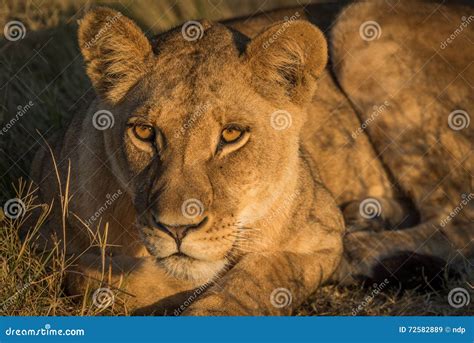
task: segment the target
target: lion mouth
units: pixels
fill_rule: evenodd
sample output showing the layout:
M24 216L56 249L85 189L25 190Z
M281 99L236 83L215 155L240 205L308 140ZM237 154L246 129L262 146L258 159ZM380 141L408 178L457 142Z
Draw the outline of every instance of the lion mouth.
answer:
M184 253L180 251L177 252L172 254L164 258L177 258L193 260L198 260L198 259Z
M176 243L163 235L158 235L156 231L144 226L140 231L140 235L143 243L149 254L154 257L156 262L172 276L178 279L195 280L209 280L213 278L221 272L228 266L229 260L228 255L230 251L225 252L212 246L206 246L197 239L196 242L186 240L178 247Z
M188 255L180 251L178 252L177 252L169 256L184 257L193 258Z
M214 261L206 261L194 258L181 252L177 252L166 257L157 259L158 263L167 270L169 274L179 279L196 280L209 280L213 278L226 268L227 260L223 259Z

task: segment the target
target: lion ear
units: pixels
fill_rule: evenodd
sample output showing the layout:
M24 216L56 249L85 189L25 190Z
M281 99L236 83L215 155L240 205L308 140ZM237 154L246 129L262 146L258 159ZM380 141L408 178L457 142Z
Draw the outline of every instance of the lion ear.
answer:
M78 35L81 52L85 60L87 73L99 96L113 104L118 103L139 79L148 70L153 57L151 44L137 25L119 12L106 8L99 7L87 13L80 23Z
M253 81L257 90L265 96L276 97L288 97L291 102L302 103L310 100L316 88L316 80L325 68L327 61L327 43L322 32L307 21L298 20L275 23L261 33L251 41L247 47L245 56L252 69Z

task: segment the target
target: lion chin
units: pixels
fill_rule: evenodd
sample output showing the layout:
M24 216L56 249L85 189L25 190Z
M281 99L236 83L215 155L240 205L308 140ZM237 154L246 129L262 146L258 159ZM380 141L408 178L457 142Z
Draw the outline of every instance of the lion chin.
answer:
M227 260L223 259L214 261L205 261L196 259L183 254L174 254L164 258L157 259L158 263L167 270L170 275L176 278L188 280L203 281L208 282L217 276L220 272L224 270L227 264Z
M168 241L164 241L155 236L146 235L140 230L140 238L149 255L155 257L158 264L165 269L168 275L178 279L184 280L197 281L207 283L216 277L220 272L224 271L228 264L228 256L230 251L221 255L207 256L200 255L196 256L190 251L177 251L175 244Z

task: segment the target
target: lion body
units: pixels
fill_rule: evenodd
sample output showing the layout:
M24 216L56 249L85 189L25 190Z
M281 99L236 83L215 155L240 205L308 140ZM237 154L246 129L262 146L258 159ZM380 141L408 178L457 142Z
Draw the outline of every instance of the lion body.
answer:
M102 57L100 49L83 48L88 73L99 96L85 113L77 114L64 136L53 146L61 188L47 150L37 154L32 175L40 186L40 198L48 204L60 194L70 198L66 226L60 222L65 208L55 205L50 220L43 230L47 243L52 233L68 241L68 254L82 254L75 267L88 277L125 288L136 297L130 300L131 306L161 312L178 307L184 296L207 283L210 289L186 311L190 314L288 314L292 307L273 306L270 300L274 289L288 289L295 307L321 284L329 281L348 282L359 276L377 279L376 267L385 259L402 253L427 255L449 263L473 256L473 203L469 203L473 188L472 126L453 131L448 124L448 115L455 110L474 113L470 80L474 79L472 48L462 49L467 40L474 41L473 31L466 31L441 52L438 46L452 32L454 23L467 11L461 6L437 8L447 20L442 24L424 19L436 5L418 3L396 5L395 13L386 3L351 4L334 20L339 9L328 5L315 5L304 10L285 10L227 23L241 33L203 20L204 35L196 42L184 41L179 29L160 36L150 45L131 21L123 17L119 30L96 36L105 19L118 14L104 9L86 17L80 28L81 47L95 37L113 51L122 32L135 39L114 55ZM162 222L184 224L181 214L184 203L190 199L199 200L199 215L211 224L190 233L180 248L194 258L174 257L175 241L150 226L150 208ZM144 113L159 125L158 156L126 131L128 113ZM234 149L232 145L212 151L220 125L229 120L249 125L248 142ZM100 247L91 245L90 235L107 236L106 263L114 272L105 279ZM105 110L113 115L114 125L105 131L92 128L95 113ZM323 70L327 51L321 34L299 19L307 19L323 29L329 29L331 66ZM381 30L381 36L371 41L361 39L361 23L375 21ZM377 205L377 215L361 216L361 206L367 198ZM82 292L89 281L73 276L68 285L72 292ZM287 115L284 129L271 121L273 112ZM463 201L469 198L459 214L448 221L444 220ZM261 30L286 16L290 19L282 26ZM301 71L290 63L299 58L308 70ZM396 275L404 260L387 272ZM306 43L312 50L297 50Z

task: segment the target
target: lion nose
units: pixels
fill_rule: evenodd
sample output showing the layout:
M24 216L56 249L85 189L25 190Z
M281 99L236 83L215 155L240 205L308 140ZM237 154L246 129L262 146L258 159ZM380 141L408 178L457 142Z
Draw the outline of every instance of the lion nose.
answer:
M208 219L206 215L200 222L196 224L186 225L176 225L164 223L158 220L160 219L154 216L156 215L152 215L154 227L164 232L172 237L175 241L177 245L178 249L179 249L183 239L186 235L192 231L194 231L204 227Z

